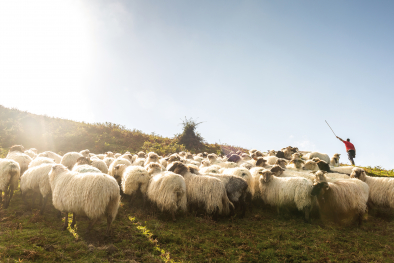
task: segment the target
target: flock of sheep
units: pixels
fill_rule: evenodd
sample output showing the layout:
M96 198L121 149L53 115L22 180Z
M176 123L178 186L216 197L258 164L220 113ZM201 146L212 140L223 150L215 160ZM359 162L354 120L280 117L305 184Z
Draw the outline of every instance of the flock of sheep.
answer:
M316 152L306 153L290 146L279 151L270 151L263 153L257 150L251 150L247 153L238 152L223 156L205 153L193 154L185 152L175 153L162 158L153 152L132 154L128 152L124 154L108 152L104 154L94 154L86 150L79 152L70 152L62 156L50 151L39 153L33 148L25 151L23 146L16 145L11 147L6 158L0 160L0 196L4 210L8 207L19 182L23 200L29 207L34 204L35 195L40 197L40 213L44 212L45 206L49 197L59 213L66 212L64 230L68 227L68 213L73 213L72 228L75 224L77 215L87 216L90 220L88 232L100 218L107 217L107 233L110 233L111 225L117 214L121 196L130 196L130 205L141 201L143 206L154 207L170 213L174 222L176 212L181 211L203 212L214 217L233 215L245 216L246 210L262 203L276 207L279 214L281 209L295 208L304 213L306 222L310 222L310 209L317 209L321 215L328 215L337 220L357 219L360 225L367 210L367 204L394 208L394 179L388 178L369 177L362 168L350 166L339 166L339 154L335 154L330 160L328 155ZM31 195L31 205L27 200L27 195Z

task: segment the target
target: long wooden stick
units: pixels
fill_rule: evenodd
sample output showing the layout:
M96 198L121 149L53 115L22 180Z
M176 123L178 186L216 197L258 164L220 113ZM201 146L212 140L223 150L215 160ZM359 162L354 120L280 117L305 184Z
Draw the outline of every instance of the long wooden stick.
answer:
M337 137L335 133L330 126L326 120L325 120L327 124L330 128L335 136Z

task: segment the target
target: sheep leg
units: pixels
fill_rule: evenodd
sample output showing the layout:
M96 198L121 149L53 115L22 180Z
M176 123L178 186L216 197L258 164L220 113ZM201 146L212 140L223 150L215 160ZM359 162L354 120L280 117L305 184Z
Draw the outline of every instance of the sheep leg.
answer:
M241 218L244 218L246 213L246 203L244 198L241 198L239 204L240 202L241 211L242 209ZM250 203L250 207L252 206Z
M8 193L8 198L6 200L4 207L5 209L8 208L10 201L13 195L14 190L13 187L10 186L10 183L8 187L8 191L7 195Z
M57 214L57 218L61 218L61 212L60 210Z
M92 219L90 222L90 223L87 229L86 233L87 235L96 223L98 219Z
M310 223L311 222L310 219L310 208L308 205L307 207L303 207L305 208L303 209L305 214L305 221L306 223Z
M358 226L361 227L362 226L363 216L364 214L363 213L359 213L358 218Z
M76 221L76 213L73 213L73 218L72 222L70 226L72 228L74 228Z
M31 207L33 207L35 202L36 194L33 192L31 199Z
M107 218L107 229L106 233L108 237L109 236L111 235L111 230L112 216L108 215Z
M68 225L68 212L64 213L66 214L64 218L64 223L62 231L63 229L63 231L67 229Z
M173 222L176 222L175 213L174 209L173 211L172 209L171 214Z
M40 212L41 216L44 212L44 211L48 197L47 196L43 198L43 202Z
M2 201L2 190L0 190L0 204Z
M22 200L23 200L25 204L28 209L30 208L30 206L26 198L27 192L28 191L24 191L22 194Z

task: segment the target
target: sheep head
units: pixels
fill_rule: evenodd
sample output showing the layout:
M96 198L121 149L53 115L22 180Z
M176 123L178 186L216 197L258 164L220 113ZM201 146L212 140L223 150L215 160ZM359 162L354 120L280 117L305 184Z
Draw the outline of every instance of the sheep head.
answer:
M240 156L236 154L232 154L228 160L228 162L232 162L236 163L240 161L241 159L241 157Z
M251 160L252 159L251 156L247 155L249 154L243 153L241 156L242 160Z
M318 170L318 165L313 160L310 160L306 161L304 166L303 169L304 170Z
M243 167L249 170L253 167L253 165L247 162L244 163L240 166Z
M317 183L326 182L327 182L327 179L325 175L327 172L319 170L320 171L315 172L311 172L315 174L315 179Z
M278 158L275 164L276 164L282 167L283 168L285 168L287 164L287 160L286 160L282 158Z
M138 158L145 158L146 157L144 152L142 151L141 151L137 153Z
M90 151L88 149L80 151L80 155L81 154L85 157L89 157L89 155Z
M356 167L354 168L353 168L351 173L350 176L352 178L356 178L360 180L365 182L367 174L366 176L366 174L365 170L361 168Z
M81 165L87 164L90 165L92 163L90 159L90 158L83 157L79 157L77 160L76 164L74 165L78 165L76 166Z
M150 176L151 175L155 173L158 173L162 171L161 169L162 169L160 165L157 163L149 163L146 168Z
M172 165L168 170L169 171L176 173L183 176L188 172L189 172L189 168L184 164L178 161L174 161Z
M328 183L326 182L321 182L313 186L311 194L313 196L324 195L325 191L329 190L329 188L330 188Z
M187 165L188 168L191 173L195 174L199 174L199 170L198 167L197 167L194 165L191 164Z
M260 171L259 174L261 175L260 180L260 182L264 183L268 183L272 178L273 174L274 175L271 171L267 170L262 170L264 171Z
M9 151L12 152L22 152L22 154L25 150L23 146L21 145L15 145L11 147Z
M267 160L262 157L258 157L256 162L256 166L259 167L265 167L267 162Z
M268 153L269 156L276 156L276 154L275 150L269 150Z
M284 170L281 166L277 165L274 165L270 170L271 172L277 176L278 176L282 175L285 170L285 168Z

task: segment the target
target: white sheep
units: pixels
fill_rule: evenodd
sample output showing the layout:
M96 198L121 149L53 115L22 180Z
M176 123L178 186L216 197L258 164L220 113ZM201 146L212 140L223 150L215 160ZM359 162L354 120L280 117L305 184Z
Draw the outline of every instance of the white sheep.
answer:
M107 165L108 169L112 163L115 159L116 158L110 157L105 157L103 161L105 161L103 162Z
M352 178L356 178L366 183L369 187L369 198L368 203L375 206L384 207L394 208L394 178L378 177L371 177L367 175L363 168L354 167L352 172L350 176Z
M266 169L263 167L255 167L251 169L250 168L250 172L252 176L254 183L254 194L253 198L254 200L258 200L261 199L260 189L259 186L260 172L261 172Z
M184 178L180 175L168 171L164 172L161 171L161 165L154 163L150 163L147 167L149 175L151 176L146 194L149 200L153 203L162 211L170 211L173 221L176 221L175 214L178 210L186 212L187 210L186 184Z
M51 193L51 188L48 175L51 170L53 165L55 165L55 161L48 163L43 163L40 165L31 167L25 172L21 178L20 184L20 188L22 193L22 198L27 206L31 206L27 203L26 195L31 192L33 193L32 200L32 205L34 205L35 195L38 194L40 195L40 199L43 199L42 205L40 209L40 213L43 214L47 200ZM44 157L37 157L40 158L46 158Z
M10 159L0 159L0 202L4 201L3 206L4 210L5 209L9 206L9 204L14 192L18 187L18 182L20 175L20 168L19 163L14 160ZM4 190L4 199L3 201L2 193Z
M38 154L37 157L46 157L54 160L55 162L55 163L59 164L61 162L62 156L59 155L53 152L49 151L45 151L45 152Z
M213 166L204 167L199 169L199 172L202 174L206 174L213 173L217 174L221 172L220 171L221 167L218 165L211 165Z
M71 227L75 225L75 219L77 214L86 215L91 221L88 228L88 232L101 217L106 216L107 220L107 235L110 231L111 225L117 214L120 201L120 192L119 187L116 181L113 177L104 174L86 173L82 174L70 171L63 165L59 164L53 166L49 174L49 179L51 187L53 204L56 209L62 212L66 212L65 223L63 229L66 229L68 225L68 212L73 212L73 220Z
M324 171L318 171L316 174L316 178L317 182L314 186L311 193L312 196L317 196L317 200L319 207L320 214L324 217L328 217L338 222L347 219L351 219L357 216L359 224L361 224L363 216L367 210L367 204L369 192L369 188L367 184L356 179L339 180L332 182L327 182Z
M244 179L247 182L248 186L248 192L252 195L248 198L251 199L252 199L254 194L254 181L252 176L249 170L245 168L241 167L235 167L237 168L232 168L226 169L221 173L224 174L225 174L237 176Z
M114 177L120 186L122 179L122 174L123 170L119 170L119 167L117 168L116 169L117 165L124 164L126 168L127 167L132 165L130 161L122 158L118 158L113 161L109 167L108 172L108 174Z
M329 164L330 162L330 157L326 154L318 152L312 152L307 155L309 156L305 156L305 159L312 159L317 157L318 158L321 160L322 160Z
M273 156L266 156L268 157L263 157L267 160L267 164L269 165L273 165L277 162L278 158L279 157Z
M75 164L72 170L73 172L84 173L101 173L99 174L103 173L97 168L87 164L86 164L79 165Z
M6 159L11 159L15 161L19 164L20 170L20 175L22 175L28 168L28 166L32 160L32 158L26 154L24 152L24 147L20 145L15 145L11 147L6 157Z
M72 170L73 167L79 158L84 157L81 153L75 152L67 152L62 158L60 163L65 166L70 170ZM86 156L86 151L85 154Z
M45 163L50 164L55 164L55 161L53 159L45 157L36 157L29 165L28 167L29 169L33 167L38 166Z
M334 172L346 174L350 175L351 174L354 167L352 166L340 166L338 167L332 167L330 170Z
M241 217L242 219L245 215L246 211L246 201L248 194L248 185L246 181L242 178L233 175L219 174L215 173L203 174L196 173L199 175L206 175L217 178L217 179L221 180L224 185L225 186L227 195L229 199L233 204L236 207L234 208L239 207L241 210Z
M114 158L114 156L113 152L108 151L108 152L105 153L105 158Z
M215 218L219 214L223 214L228 215L230 212L230 205L234 208L233 204L229 201L224 184L218 179L210 176L192 174L187 166L180 162L176 160L171 166L169 170L176 173L181 175L185 179L187 192L187 197L188 205L191 206L203 207L204 211L209 214L213 214Z
M146 169L142 167L138 166L129 166L124 169L120 169L126 165L122 164L121 165L117 165L117 169L121 170L122 173L121 178L121 187L124 194L130 195L130 205L133 205L133 201L134 201L136 196L139 192L145 196L147 189L149 183L150 177ZM143 198L144 204L145 206L145 198Z
M334 154L330 161L330 165L334 167L339 167L340 163L339 165L340 154L336 153L337 154Z
M309 215L312 204L311 192L313 185L311 181L301 177L278 177L274 176L272 172L268 170L263 170L265 171L260 172L261 176L259 180L260 193L262 198L265 203L277 207L278 213L279 213L281 207L296 207L299 211L303 211L305 214L305 221L310 222Z
M91 163L90 165L98 169L103 173L108 174L108 167L104 161L100 159L96 158L92 159L91 158Z
M38 155L33 151L30 149L25 151L24 152L24 153L31 157L33 159Z
M150 163L159 163L159 157L156 153L152 152L150 152L148 153L148 157L145 161L143 166L145 167Z
M84 149L86 150L83 150L79 152L83 157L88 158L90 157L90 151L88 149Z

